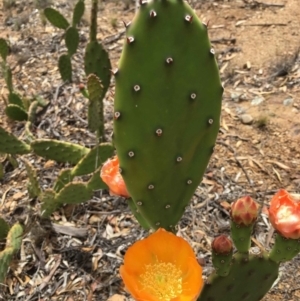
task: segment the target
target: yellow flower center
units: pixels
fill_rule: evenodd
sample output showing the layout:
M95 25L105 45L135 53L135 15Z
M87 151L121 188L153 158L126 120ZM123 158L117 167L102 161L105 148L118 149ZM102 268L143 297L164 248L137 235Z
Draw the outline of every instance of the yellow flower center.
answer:
M159 300L165 301L169 301L174 298L178 297L182 292L182 273L180 269L175 265L171 263L160 262L146 265L145 272L140 275L140 281L144 289L150 294L154 296Z

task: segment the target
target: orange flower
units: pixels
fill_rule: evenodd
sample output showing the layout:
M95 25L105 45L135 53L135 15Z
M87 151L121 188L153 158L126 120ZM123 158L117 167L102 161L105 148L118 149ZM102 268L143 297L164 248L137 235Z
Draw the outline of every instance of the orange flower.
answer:
M203 286L202 274L202 270L190 245L183 239L163 229L158 229L157 231L146 238L137 242L129 248L125 255L124 264L120 269L121 276L128 290L137 301L191 301L196 299L200 293Z
M283 189L281 189L274 195L270 203L269 214L269 218L271 223L276 230L283 236L287 238L296 239L300 239L300 202L297 203L287 191Z
M101 170L100 175L100 176L104 182L108 185L111 194L118 195L122 196L127 198L130 197L123 179L119 171L119 161L117 156L116 156L111 159L108 159L104 164Z

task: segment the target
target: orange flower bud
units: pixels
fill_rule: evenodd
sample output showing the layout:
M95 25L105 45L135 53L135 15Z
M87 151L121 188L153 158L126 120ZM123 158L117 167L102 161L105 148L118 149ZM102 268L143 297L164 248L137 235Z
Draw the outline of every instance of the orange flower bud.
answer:
M215 253L224 255L227 254L231 253L233 249L233 245L231 240L230 239L230 238L225 235L220 235L213 240L212 244L212 248Z
M271 200L270 204L269 213L269 218L271 223L276 230L283 236L287 238L296 239L300 239L300 203L293 199L291 195L285 190L281 189L275 194Z
M125 255L124 262L120 269L121 276L128 290L136 300L151 301L194 301L199 295L203 286L202 270L192 249L188 242L172 233L162 229L158 229L157 231L146 238L135 243L129 248Z
M100 174L100 176L104 182L108 185L111 194L116 195L122 196L127 198L130 197L130 196L128 192L124 181L119 171L119 161L117 157L118 156L116 156L111 159L108 159L103 165Z
M231 206L231 217L232 219L236 224L248 226L255 222L257 218L258 214L258 205L250 196L246 196L241 198L234 202Z

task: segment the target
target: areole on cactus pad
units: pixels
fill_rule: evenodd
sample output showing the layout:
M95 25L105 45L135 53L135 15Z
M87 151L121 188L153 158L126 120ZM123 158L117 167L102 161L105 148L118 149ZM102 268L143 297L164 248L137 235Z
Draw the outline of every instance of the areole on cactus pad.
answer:
M214 147L219 128L222 95L223 91L213 50L209 41L206 25L202 24L192 9L184 0L156 0L151 2L141 1L141 8L130 25L127 24L126 39L118 70L114 71L116 83L114 110L114 142L126 186L139 211L153 228L173 229L181 217L197 186L201 181Z

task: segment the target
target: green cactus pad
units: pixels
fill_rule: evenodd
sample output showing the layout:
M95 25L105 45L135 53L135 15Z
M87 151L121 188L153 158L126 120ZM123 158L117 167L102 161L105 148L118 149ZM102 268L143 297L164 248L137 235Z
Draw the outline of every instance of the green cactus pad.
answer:
M14 254L15 253L19 250L21 246L23 229L21 225L17 223L10 229L8 233L7 238L5 249L1 252L0 253L0 283L3 283L12 258Z
M100 137L104 135L104 127L103 104L103 87L100 80L99 79L95 74L90 74L88 77L87 82L87 86L89 98L88 107L88 126L91 131L98 131Z
M217 274L220 276L227 276L230 270L231 263L233 255L231 251L229 254L219 254L213 251L212 252L212 262Z
M8 66L5 61L1 62L1 67L2 71L7 87L7 88L11 94L13 91L12 74L12 72L9 66Z
M2 128L0 126L0 152L4 153L13 154L26 154L30 152L31 150L30 145L26 144L10 133L6 131Z
M8 117L13 120L20 121L24 121L28 119L28 115L26 111L21 107L18 105L12 104L8 104L6 108L5 107L5 112Z
M30 198L34 198L39 196L41 193L42 192L40 187L38 179L36 170L29 161L23 158L22 160L24 163L27 173L29 180L28 179L28 184L27 186Z
M247 300L252 301L260 301L270 289L278 276L279 265L269 259L267 254L253 255L248 256L248 255L238 253L234 255L229 275L224 277L220 276L215 273L212 274L207 281L197 301L222 301L226 300L235 301Z
M88 154L83 157L73 169L71 174L73 175L71 176L79 176L86 175L92 173L109 158L113 156L114 152L114 149L112 145L108 143L103 143L98 146L94 147Z
M9 53L9 47L5 39L1 38L0 39L0 54L4 62L5 60L6 62L6 59Z
M54 188L55 192L59 192L64 186L72 181L74 177L72 174L72 169L70 168L65 168L67 169L62 169L59 174L54 184Z
M42 205L41 203L41 207L42 217L46 218L48 217L60 206L55 199L56 194L54 190L50 189L46 189L42 194L40 198Z
M72 80L72 70L71 59L69 55L65 54L59 57L58 66L59 66L59 70L61 77L63 81L67 81L71 82Z
M70 183L68 184L62 189L60 191L56 196L55 199L57 203L62 204L78 204L89 200L92 196L92 194L85 184L77 182L78 183Z
M79 43L79 34L77 29L73 27L69 27L66 32L65 35L65 41L68 51L68 53L70 57L74 54L76 53Z
M71 164L77 164L82 157L89 153L90 149L76 144L55 140L47 139L37 139L31 143L31 147L36 154L43 157L47 159L54 160L58 162L70 163Z
M28 112L28 119L32 124L35 121L36 113L38 106L39 106L39 102L38 101L34 101L30 104Z
M13 92L8 95L8 100L9 104L19 105L18 106L24 109L24 105L22 100L20 96L17 93Z
M253 230L253 224L248 226L242 225L240 225L231 220L230 222L231 226L231 236L235 246L239 252L243 253L247 253L251 245L251 234Z
M6 238L7 235L9 230L9 226L6 221L2 218L0 216L0 241Z
M65 30L69 27L69 23L61 13L60 13L56 10L52 8L47 8L44 10L44 14L48 21L54 26L61 29L65 29Z
M86 75L94 74L100 79L103 86L103 94L104 96L110 84L111 74L111 64L109 58L108 53L103 47L103 46L96 41L94 41L87 44L84 60L85 70Z
M207 30L186 2L174 0L156 0L143 5L126 31L127 37L119 64L119 70L115 73L116 85L115 100L114 141L119 159L123 177L129 192L141 213L153 228L163 227L169 230L177 224L202 178L212 153L218 132L221 109L222 89L217 64L208 37Z
M72 22L72 26L75 27L78 25L84 13L85 9L85 5L83 0L79 0L76 4L74 8Z
M288 261L293 259L300 251L300 239L289 239L284 237L280 234L276 232L275 243L269 255L269 258L274 261L278 263Z
M89 181L88 180L87 186L89 190L94 191L102 189L108 189L108 186L103 181L100 176L100 172L101 168L98 168L93 174Z

